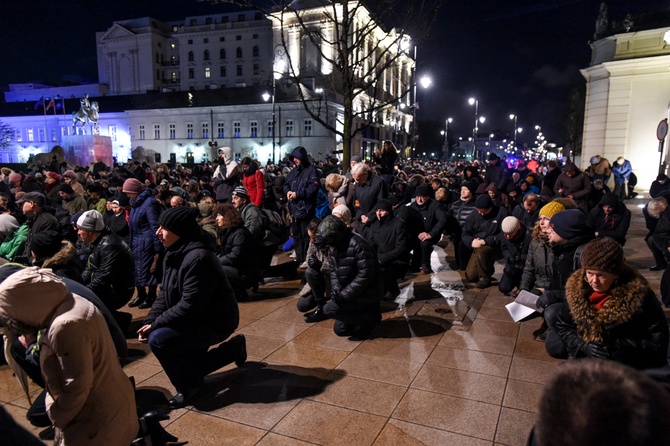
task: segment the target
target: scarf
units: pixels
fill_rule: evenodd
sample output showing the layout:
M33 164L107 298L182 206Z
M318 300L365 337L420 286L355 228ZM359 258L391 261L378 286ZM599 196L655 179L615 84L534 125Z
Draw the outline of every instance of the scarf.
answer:
M589 297L590 302L594 305L595 309L598 311L602 308L606 301L610 299L613 296L607 292L603 293L597 292L593 292Z

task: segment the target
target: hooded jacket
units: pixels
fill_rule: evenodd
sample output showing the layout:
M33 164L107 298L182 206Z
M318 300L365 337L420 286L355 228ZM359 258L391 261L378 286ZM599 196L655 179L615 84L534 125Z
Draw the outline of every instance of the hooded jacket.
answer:
M623 246L626 240L626 235L630 225L631 217L631 213L615 194L610 193L604 195L596 207L591 210L588 215L587 224L593 231L598 233L598 237L609 237L613 239ZM613 207L613 211L609 214L606 214L603 209L605 205Z
M133 387L120 365L113 342L102 315L91 302L75 294L70 293L63 282L49 270L32 267L24 269L9 276L0 286L0 316L18 321L38 329L47 329L40 341L40 364L48 392L46 403L48 414L54 425L62 430L66 445L85 445L102 446L131 444L139 429Z
M297 147L291 152L290 159L296 158L300 160L300 165L291 170L286 177L283 191L285 196L289 192L296 192L295 199L288 201L289 212L295 218L304 219L314 215L314 211L317 195L320 185L318 174L314 166L310 164L307 153L304 147Z
M158 227L158 219L161 212L160 205L153 196L151 189L145 189L135 200L131 200L131 207L129 220L130 236L130 245L135 262L135 277L136 285L141 286L156 285L157 281L150 269L155 254L162 252L162 246L156 234Z
M668 325L660 304L645 278L625 263L610 291L612 297L606 301L600 310L596 310L589 298L593 290L585 280L585 270L579 269L571 276L566 285L566 301L570 311L562 311L556 325L557 332L573 357L583 356L580 348L586 343L601 343L606 347L611 359L639 369L658 367L667 365L668 333Z

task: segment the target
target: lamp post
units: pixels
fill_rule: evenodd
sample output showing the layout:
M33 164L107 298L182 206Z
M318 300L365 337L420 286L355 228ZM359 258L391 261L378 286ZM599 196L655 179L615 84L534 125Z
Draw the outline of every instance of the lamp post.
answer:
M432 84L432 80L429 76L424 76L417 82L417 48L418 47L414 46L414 64L412 72L413 84L412 126L412 142L411 146L412 152L412 157L414 157L416 146L417 115L418 102L417 99L417 83L422 83L421 84L422 88L428 88Z
M518 116L514 114L510 114L509 116L510 120L513 120L514 122L514 140L513 138L514 144L514 148L516 151L517 143L517 122Z
M473 136L472 140L473 144L473 160L478 159L477 155L476 138L478 126L478 118L479 120L478 111L479 104L478 99L470 97L468 101L470 105L474 105L474 119Z
M449 146L448 136L449 128L449 124L454 121L453 120L451 117L447 118L445 122L444 141L444 152L445 156L448 156L450 147Z
M283 48L277 46L274 51L273 66L272 79L271 81L272 93L266 92L262 93L262 97L265 102L271 99L272 101L272 161L274 165L276 162L276 90L276 80L282 77L285 66L285 62L282 60L276 60L277 56L281 57L284 53ZM281 114L281 107L280 112Z

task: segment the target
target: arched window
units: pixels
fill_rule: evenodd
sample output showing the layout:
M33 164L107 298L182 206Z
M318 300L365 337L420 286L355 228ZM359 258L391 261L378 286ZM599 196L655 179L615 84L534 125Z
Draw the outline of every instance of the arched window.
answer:
M205 50L203 54L203 60L207 61L208 59L209 61L209 51L207 50Z
M222 59L222 60L226 59L226 52L224 48L221 48L220 51L220 59Z
M258 46L254 46L252 52L253 50L253 57L259 57L259 48Z
M194 55L192 51L189 51L188 54L188 60L189 62L193 62L194 60Z
M240 47L239 46L236 50L236 56L238 59L243 57L242 54L242 48Z

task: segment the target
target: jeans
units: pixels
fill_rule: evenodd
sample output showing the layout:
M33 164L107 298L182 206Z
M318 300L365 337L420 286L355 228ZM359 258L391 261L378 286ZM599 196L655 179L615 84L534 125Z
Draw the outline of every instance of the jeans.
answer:
M348 330L356 327L369 328L374 328L381 320L381 312L379 303L364 304L353 302L341 302L337 303L331 300L324 305L324 315L337 320L333 330L338 336L342 336L351 334Z
M306 261L306 256L309 243L309 238L307 232L307 228L310 222L315 217L311 215L304 218L294 218L291 224L291 231L294 241L294 247L296 255L296 260L299 265Z

